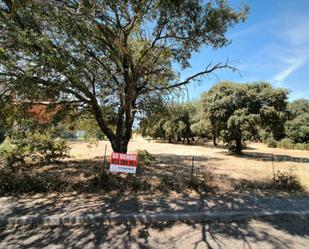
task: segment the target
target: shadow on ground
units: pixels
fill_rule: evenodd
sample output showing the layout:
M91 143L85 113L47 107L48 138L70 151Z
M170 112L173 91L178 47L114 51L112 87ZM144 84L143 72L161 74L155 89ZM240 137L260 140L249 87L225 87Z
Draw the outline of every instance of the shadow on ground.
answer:
M0 198L0 217L5 218L27 216L68 216L96 214L152 213L163 212L215 211L252 210L269 210L278 209L282 210L307 209L309 205L309 196L294 196L284 195L268 196L263 192L257 191L253 194L245 190L223 194L218 192L194 191L187 189L179 191L133 191L92 191L86 191L93 181L93 176L103 170L103 158L96 158L95 160L69 161L63 163L34 168L35 174L57 174L66 181L70 181L74 184L79 184L79 192L43 194L27 196ZM0 248L41 248L50 246L56 248L172 248L234 248L249 247L256 242L262 245L269 245L269 248L295 248L293 237L298 236L302 239L308 239L309 233L309 227L301 221L294 226L282 220L268 220L256 225L248 221L224 223L202 223L158 222L143 224L135 222L90 224L82 226L51 226L47 227L37 226L2 226L0 230ZM191 178L192 156L177 156L170 154L154 155L157 161L155 165L143 165L140 177L149 183L155 179L159 180L158 185L164 179L168 182L172 179L179 181ZM194 156L194 177L203 179L208 162L222 160L216 157ZM259 157L269 161L269 154L246 152L245 156ZM281 235L279 236L269 234L271 229L277 232ZM227 244L229 239L233 240L236 244ZM166 187L173 187L168 183ZM291 157L286 160L295 160Z
M308 220L287 220L272 220L256 221L201 223L185 222L165 222L143 223L132 222L92 224L82 226L78 225L68 226L2 226L0 229L0 244L1 248L62 248L169 248L266 248L305 248L308 242L309 228L306 224Z
M309 158L303 157L297 157L286 155L281 155L268 153L254 152L247 152L247 151L240 154L234 154L227 152L219 152L219 153L227 155L235 156L236 157L249 159L261 161L267 161L284 162L288 162L305 163L309 163Z

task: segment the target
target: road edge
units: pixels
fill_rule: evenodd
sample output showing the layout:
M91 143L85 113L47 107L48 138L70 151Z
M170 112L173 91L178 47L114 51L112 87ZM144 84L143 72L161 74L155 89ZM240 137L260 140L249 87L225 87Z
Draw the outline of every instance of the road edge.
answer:
M128 221L143 222L182 221L222 221L220 222L229 221L234 221L253 219L278 217L295 217L304 218L305 216L309 216L309 210L271 210L273 211L265 210L240 210L236 211L210 211L188 212L173 212L151 213L139 213L117 214L107 214L93 215L89 214L76 216L71 216L67 215L63 216L58 215L50 216L32 216L10 217L0 217L0 225L46 225L59 225L90 224L106 222L124 222Z

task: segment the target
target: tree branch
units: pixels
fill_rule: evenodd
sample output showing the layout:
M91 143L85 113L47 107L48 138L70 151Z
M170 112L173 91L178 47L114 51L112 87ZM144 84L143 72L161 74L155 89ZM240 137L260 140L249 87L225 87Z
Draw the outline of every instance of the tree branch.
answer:
M237 68L234 67L229 65L229 61L226 61L224 64L220 63L218 63L211 67L212 63L209 63L205 70L195 74L189 77L183 81L178 83L166 86L160 87L149 88L145 88L146 92L155 91L167 90L180 87L189 84L192 80L196 80L199 76L210 74L219 69L229 69L233 71L233 72L237 71Z

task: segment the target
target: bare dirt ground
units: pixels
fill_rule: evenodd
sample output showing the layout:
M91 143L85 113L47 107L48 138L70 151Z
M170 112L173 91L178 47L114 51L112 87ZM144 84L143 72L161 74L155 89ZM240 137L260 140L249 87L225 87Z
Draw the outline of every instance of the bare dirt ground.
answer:
M128 223L114 223L94 224L82 226L0 226L0 248L10 249L21 248L48 248L52 249L77 248L165 248L181 248L185 249L192 248L253 248L277 248L292 249L296 248L303 249L308 248L309 238L309 234L308 219L277 219L275 220L255 220L231 222L225 223L221 222L209 223L192 223L174 222L148 223L144 224L127 222Z
M215 175L220 184L220 188L230 190L232 185L238 182L240 186L253 184L260 185L264 183L271 183L274 171L283 171L288 172L291 170L299 179L302 185L308 190L309 188L309 151L289 150L274 148L268 148L266 145L258 143L251 143L247 145L247 149L243 151L243 154L238 156L230 154L227 149L219 146L215 147L210 143L203 145L170 144L140 139L135 139L130 142L129 147L129 152L135 152L138 150L146 150L156 158L156 167L158 171L164 168L164 173L173 175L182 169L186 169L189 175L192 163L192 157L194 157L194 170ZM72 158L78 160L99 160L103 163L103 158L106 145L107 147L107 157L111 154L112 150L108 141L101 141L97 144L91 144L84 142L74 143L70 144L72 148L71 153ZM157 170L152 166L153 171Z

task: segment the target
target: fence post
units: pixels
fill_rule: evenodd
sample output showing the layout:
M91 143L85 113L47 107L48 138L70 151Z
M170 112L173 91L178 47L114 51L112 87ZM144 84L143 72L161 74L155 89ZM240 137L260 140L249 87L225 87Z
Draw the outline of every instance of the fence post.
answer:
M103 168L103 173L105 171L106 163L106 154L107 148L107 144L105 144L105 151L104 155Z
M272 163L273 177L273 186L275 187L276 182L275 181L275 173L274 162L274 158L273 154L271 154L272 156Z
M193 175L194 169L194 156L192 156L192 162L191 171L191 175L190 184L192 188Z

